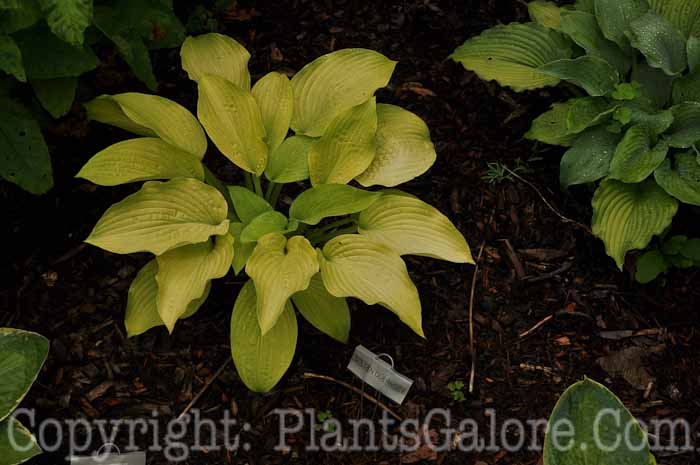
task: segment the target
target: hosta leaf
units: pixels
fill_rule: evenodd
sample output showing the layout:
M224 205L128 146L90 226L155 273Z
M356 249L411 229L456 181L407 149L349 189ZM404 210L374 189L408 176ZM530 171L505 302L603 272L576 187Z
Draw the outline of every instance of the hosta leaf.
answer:
M426 172L435 161L436 155L427 125L421 118L414 114L397 106L385 104L377 104L377 111L376 154L369 168L355 179L363 186L381 185L391 187L404 183Z
M543 465L584 464L618 464L655 465L656 461L650 452L646 436L639 424L618 398L604 386L590 379L585 379L566 390L557 403L549 419L550 426L557 425L546 434L543 455ZM561 435L552 439L552 431L562 431L561 424L568 424L576 434L567 437L565 446Z
M315 327L324 333L341 342L347 344L351 325L350 312L346 299L333 296L328 292L323 283L321 274L317 273L312 278L307 289L298 292L291 297L294 305L304 317L308 321Z
M602 59L591 56L584 56L574 59L564 59L551 62L543 65L537 68L539 72L572 82L574 84L585 89L588 94L592 96L600 96L608 94L614 90L619 81L619 74L615 68L606 61Z
M216 33L210 33L193 37L188 37L182 45L180 54L183 68L191 79L198 82L207 74L221 77L231 82L246 91L250 89L250 75L248 70L249 52L239 43L233 39L224 35Z
M281 213L274 211L269 211L261 214L254 219L242 229L240 239L243 244L256 242L260 238L265 235L274 232L278 233L285 232L288 224L287 218Z
M225 234L228 230L228 206L222 194L213 187L191 178L179 178L167 182L149 181L137 192L109 208L96 225L86 242L112 252L124 254L146 251L159 255L169 250L183 245L204 242L212 235Z
M17 465L23 463L36 456L43 453L35 438L28 429L23 426L17 419L11 417L4 421L0 422L0 464L5 465Z
M85 105L87 109L89 118L104 123L116 126L143 136L155 136L196 156L201 159L206 151L207 143L205 134L197 120L189 111L174 101L159 96L139 93L125 93L114 95L103 95Z
M305 136L297 136L295 135L284 140L280 146L269 154L268 162L265 171L265 175L270 181L278 183L288 183L300 181L308 179L309 175L308 160L308 154L315 139Z
M254 219L263 213L272 211L273 209L271 205L261 197L246 188L239 186L228 186L229 194L232 200L235 212L244 224L248 224Z
M691 73L695 73L700 70L700 31L698 31L698 36L689 37L686 48L687 52L689 70Z
M348 185L330 184L313 187L303 192L295 199L290 208L290 217L306 224L315 225L325 218L333 216L340 216L359 212L367 208L380 198L381 193L365 191Z
M648 0L655 12L666 19L686 38L692 35L700 36L700 6L696 0Z
M670 224L678 209L678 202L671 197L652 180L639 184L628 184L609 179L603 181L598 188L592 201L593 211L592 229L594 234L604 242L608 255L614 259L621 270L623 266L626 253L631 250L642 249L648 245L654 235L661 235Z
M573 145L564 155L560 164L560 183L563 188L567 188L573 185L591 183L607 176L610 170L610 163L618 143L622 139L620 135L611 133L603 127L597 127L583 132Z
M244 227L243 223L230 223L229 234L234 237L234 256L231 265L236 275L237 275L244 269L246 264L256 245L255 242L242 243L241 238L241 234Z
M700 102L700 71L692 73L685 76L675 79L673 83L672 96L672 100L673 104L678 104L686 102Z
M364 103L355 107L341 114L332 121L324 135L313 144L310 151L308 160L311 184L315 186L322 184L346 184L366 170L371 164L376 152L377 142L375 135L377 130L377 114L375 97L372 97Z
M201 299L209 285L211 280L223 277L228 271L233 259L233 237L228 234L216 236L213 245L210 240L202 243L187 245L169 250L155 259L158 263L156 277L158 290L157 307L159 315L171 334L177 321L187 314L190 304Z
M629 36L632 46L641 51L650 66L661 69L668 75L677 75L687 67L686 41L668 20L650 11L633 21L630 25L631 30Z
M88 161L76 176L90 181L99 185L110 186L139 181L177 178L178 177L189 177L204 181L204 171L202 163L197 157L158 138L147 137L126 140L115 144L99 152Z
M277 323L292 295L307 288L311 279L319 270L318 260L314 249L307 239L302 236L294 236L287 240L282 234L273 233L260 238L255 249L246 266L246 272L251 278L255 284L257 299L257 313L261 331L263 335L267 334Z
M569 146L577 139L577 134L572 134L568 126L568 117L571 106L571 101L564 103L554 103L550 110L537 117L532 123L530 130L525 134L525 138L535 140L553 145Z
M420 255L460 263L474 263L470 249L463 236L446 216L433 207L418 199L400 195L385 194L360 214L358 232L372 241L386 245L401 255Z
M665 108L668 101L671 95L672 83L676 77L667 75L663 70L651 67L645 63L639 63L633 68L631 77L632 81L639 83L641 86L641 90L644 96L649 99L656 108Z
M368 101L377 89L386 87L397 63L379 53L371 50L354 48L341 50L324 55L308 64L294 76L291 82L294 93L294 110L291 125L296 134L314 137L322 136L332 124L342 114L347 113L350 109Z
M562 10L555 2L542 0L535 0L527 3L528 12L531 19L541 25L554 30L560 30L561 26L561 16Z
M0 13L0 30L5 34L11 34L24 29L31 27L42 18L42 12L37 0L21 0L21 8L5 10Z
M6 419L15 409L26 395L37 377L47 357L49 348L49 341L41 335L31 332L8 328L0 328L0 421Z
M31 84L37 97L43 106L54 118L58 118L68 113L73 103L75 96L77 84L77 78L70 77L64 78L33 80Z
M125 325L128 337L134 337L140 335L153 328L165 325L158 312L158 284L155 277L159 267L155 258L146 264L139 272L129 288L125 321ZM188 318L196 313L207 298L211 287L210 282L201 297L190 302L185 312L179 319Z
M663 254L657 250L653 250L645 253L637 260L635 278L638 282L644 284L652 282L660 275L668 270L668 264L667 264Z
M628 112L629 119L628 123L641 126L648 130L653 137L655 137L665 132L672 124L674 120L673 112L669 110L665 110L657 112L648 112L642 107L633 102L624 102L619 108Z
M197 110L199 119L210 137L220 151L235 164L242 169L258 176L263 172L266 164L268 151L265 141L265 130L260 111L252 94L231 82L221 77L212 75L203 75L199 81L199 96Z
M630 46L629 41L626 35L631 29L631 23L650 9L647 0L595 0L595 15L601 30L606 38L614 42L626 52L628 51Z
M695 154L691 152L677 154L675 158L675 163L668 159L655 171L655 178L657 182L666 192L684 203L693 205L700 206L700 165Z
M273 389L290 366L295 353L298 331L295 313L290 302L286 303L283 311L278 320L276 325L263 335L258 322L256 296L256 290L253 281L249 280L244 286L237 297L233 310L231 321L231 350L235 366L241 379L248 388L256 392L267 392Z
M537 71L538 67L550 62L571 57L572 53L570 45L562 35L535 23L500 25L482 32L479 36L469 39L449 57L459 62L467 69L476 73L483 80L495 80L504 86L508 86L517 91L529 90L559 84L558 78Z
M584 49L588 55L600 58L612 65L622 74L626 74L631 65L632 61L631 57L625 54L616 43L609 40L604 36L599 26L595 15L584 11L568 10L563 10L561 14L561 30L573 40L578 45Z
M668 144L662 140L652 147L650 134L647 129L638 125L629 128L615 150L610 166L610 177L626 183L638 183L649 177L664 160L668 151Z
M700 102L686 102L674 106L670 109L673 113L674 121L670 128L668 129L667 134L669 146L679 148L688 148L700 140Z
M41 7L47 13L46 20L53 33L64 41L77 46L83 44L85 29L92 23L93 7L93 0L40 0Z
M12 75L18 80L22 82L26 82L26 74L23 65L21 51L12 37L4 34L0 34L0 70Z
M327 242L322 251L318 250L318 256L323 282L329 293L337 297L356 297L370 305L379 304L397 314L401 320L420 336L424 337L421 318L421 306L418 292L408 273L404 262L396 252L387 246L373 241L362 235L339 235Z
M617 107L617 105L612 103L601 97L583 97L574 99L568 101L569 107L566 121L567 131L572 134L576 134L581 132L590 127L596 126L607 120Z
M266 133L266 141L269 152L275 151L287 136L292 116L294 95L291 84L287 76L277 72L271 72L259 79L252 89L252 94L259 108Z

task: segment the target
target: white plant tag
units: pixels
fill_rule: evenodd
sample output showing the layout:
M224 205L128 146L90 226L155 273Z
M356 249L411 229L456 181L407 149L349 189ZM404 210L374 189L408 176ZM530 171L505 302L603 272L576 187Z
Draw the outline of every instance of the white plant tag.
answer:
M394 370L392 366L384 361L380 357L359 344L355 350L348 366L348 370L354 374L364 382L383 394L390 399L398 404L403 402L413 382L412 380Z
M146 465L146 453L141 451L121 454L116 446L112 445L105 445L98 452L91 456L70 456L70 465ZM112 453L110 449L116 449L117 453ZM103 451L106 446L109 450L109 452Z

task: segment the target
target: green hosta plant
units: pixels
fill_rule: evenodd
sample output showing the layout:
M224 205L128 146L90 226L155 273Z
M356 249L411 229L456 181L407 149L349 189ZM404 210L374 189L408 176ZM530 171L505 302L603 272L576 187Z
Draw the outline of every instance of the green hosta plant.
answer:
M49 343L47 339L35 333L9 328L0 328L0 465L18 465L41 453L41 450L32 434L16 419L11 415L30 389L37 377L48 355Z
M155 257L139 272L130 288L125 322L130 337L164 324L171 332L178 320L193 315L207 298L211 281L233 271L250 277L235 301L231 322L231 352L241 378L252 391L271 390L291 364L297 341L297 311L314 326L341 342L348 339L350 320L347 296L388 308L422 337L420 299L401 255L422 255L460 263L473 263L466 240L443 214L419 199L394 189L364 189L371 186L394 187L424 173L437 158L427 127L418 116L397 106L376 103L375 91L388 83L396 63L376 52L363 49L340 50L315 59L292 78L270 71L252 86L248 66L249 53L237 41L217 33L188 38L181 48L182 66L198 86L197 119L179 104L157 96L132 93L100 97L86 105L90 118L126 129L140 136L110 146L90 159L77 176L105 186L148 180L140 190L108 209L86 241L114 253L150 252ZM208 146L205 131L218 150L243 172L243 185L224 185L201 163ZM287 209L277 204L281 189L289 184L304 188Z
M581 89L575 89L577 97L553 105L549 111L535 119L526 137L545 143L569 147L561 161L560 175L562 187L588 183L599 183L593 199L593 232L604 241L607 252L622 269L627 251L645 248L655 235L660 235L670 226L680 203L700 206L700 163L696 146L700 139L700 2L695 0L578 0L574 6L559 6L555 3L538 0L528 5L533 22L497 26L465 42L451 56L481 77L521 91L556 85L563 80Z
M689 268L695 266L700 266L700 239L696 238L691 239L683 235L678 235L664 239L659 246L651 249L640 256L637 261L636 278L639 283L648 283L654 280L659 276L667 272L673 267L683 269Z

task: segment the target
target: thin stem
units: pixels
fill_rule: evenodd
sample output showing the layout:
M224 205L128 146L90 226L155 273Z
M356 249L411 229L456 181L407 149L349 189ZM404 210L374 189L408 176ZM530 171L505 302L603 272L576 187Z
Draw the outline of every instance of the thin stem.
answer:
M284 184L280 183L275 183L275 185L270 197L268 201L274 209L278 200L280 194L283 188Z
M260 177L258 176L253 176L253 181L255 193L259 196L262 197L264 196Z
M244 175L244 181L245 187L251 191L254 191L253 181L252 174L245 172Z
M312 241L310 238L306 238L314 245L321 244L339 235L346 234L351 234L357 232L357 225L353 225L346 228L338 229L322 235L317 239Z
M269 202L270 199L273 191L277 183L270 181L267 186L264 198Z

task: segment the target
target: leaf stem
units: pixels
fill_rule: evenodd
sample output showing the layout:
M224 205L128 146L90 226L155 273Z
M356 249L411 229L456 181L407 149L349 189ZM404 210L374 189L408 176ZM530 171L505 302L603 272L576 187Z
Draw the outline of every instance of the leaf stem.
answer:
M251 173L245 172L244 175L244 181L245 187L251 191L254 191L253 178Z
M357 232L357 226L358 225L354 224L348 227L334 230L324 234L320 234L318 238L307 237L313 246L323 243L339 235L344 234L351 234Z
M261 178L258 176L253 176L253 180L254 190L257 195L261 197L264 197L263 191L261 183Z
M275 207L277 202L280 194L283 188L284 184L280 183L274 183L274 188L271 193L270 197L268 201L274 209Z

